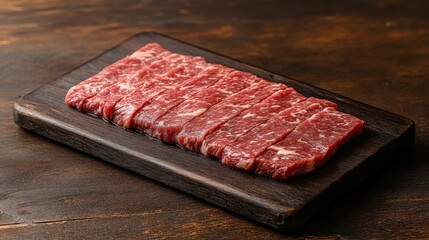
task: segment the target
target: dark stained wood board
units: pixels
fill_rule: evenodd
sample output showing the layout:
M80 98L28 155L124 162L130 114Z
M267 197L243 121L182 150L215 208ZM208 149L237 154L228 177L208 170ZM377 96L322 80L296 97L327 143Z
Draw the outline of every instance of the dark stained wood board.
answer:
M14 119L18 125L44 136L145 176L259 222L281 230L290 230L300 225L338 196L358 183L413 142L415 129L413 121L403 117L360 103L339 95L249 65L157 33L141 33L127 40L116 47L19 99L14 106ZM255 74L268 80L284 83L294 88L307 97L311 96L328 99L338 104L341 111L355 115L366 122L364 133L346 144L327 162L320 168L312 173L283 182L230 169L222 165L217 161L150 138L140 133L126 130L97 118L79 112L64 103L65 94L70 87L97 73L106 66L127 55L149 42L156 42L173 52L202 56L210 62L218 63Z

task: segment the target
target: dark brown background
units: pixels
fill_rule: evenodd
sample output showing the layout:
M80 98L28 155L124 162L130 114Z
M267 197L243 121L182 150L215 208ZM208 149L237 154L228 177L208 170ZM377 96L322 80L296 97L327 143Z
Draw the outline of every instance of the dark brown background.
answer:
M140 237L167 238L246 238L250 239L295 237L300 238L330 237L335 238L429 238L429 165L427 161L429 156L429 5L424 1L332 1L328 4L322 4L318 1L233 1L87 1L80 3L42 0L38 1L10 1L0 1L0 236L7 238L77 237L90 238L136 238ZM252 64L408 117L416 122L416 141L409 150L396 158L367 180L332 204L295 232L283 234L252 222L145 178L106 163L23 130L14 124L12 117L12 104L21 96L77 66L134 34L143 31L157 31Z

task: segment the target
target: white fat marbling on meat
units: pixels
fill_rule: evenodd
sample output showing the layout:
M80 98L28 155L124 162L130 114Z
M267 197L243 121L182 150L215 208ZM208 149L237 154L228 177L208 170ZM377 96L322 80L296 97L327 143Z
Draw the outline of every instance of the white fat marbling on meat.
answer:
M244 159L240 161L236 164L236 168L237 167L240 169L248 169L249 167L249 166L254 162L249 159Z
M218 91L229 95L231 95L235 92L228 91L225 89L218 89Z
M300 119L296 119L295 121L289 121L288 123L295 125L301 123Z
M257 114L251 113L250 112L246 114L242 117L245 118L252 117L256 115Z
M205 112L206 110L206 108L201 108L203 109L199 109L192 112L179 114L176 116L197 116Z
M303 110L299 110L298 112L293 112L290 114L291 116L296 118L300 116L301 115L303 115L308 112L304 109L301 109Z
M203 144L204 145L202 145L200 150L203 155L207 156L208 154L208 147L207 146Z
M221 107L228 107L235 108L238 106L235 104L226 104Z
M252 107L252 105L239 105L240 108L242 108L246 109Z
M295 152L297 151L289 150L288 150L282 147L272 146L269 147L269 148L277 151L277 154L282 155L301 155Z
M166 89L173 89L177 87L174 85L163 85L162 87Z

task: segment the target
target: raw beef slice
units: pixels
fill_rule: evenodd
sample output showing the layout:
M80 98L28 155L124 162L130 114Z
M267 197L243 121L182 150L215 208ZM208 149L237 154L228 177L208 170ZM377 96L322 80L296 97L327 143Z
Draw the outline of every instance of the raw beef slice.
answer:
M305 97L298 93L292 88L287 88L287 89L279 91L262 101L262 102L255 105L251 108L243 112L238 116L227 122L214 132L207 136L204 140L200 151L205 155L220 158L222 157L222 153L227 144L232 143L241 136L248 132L251 129L265 122L270 118L279 112L305 99Z
M173 89L185 83L188 79L193 77L210 65L205 62L203 58L195 57L188 57L181 63L164 74L149 77L145 76L152 84L145 84L144 86L137 88L133 91L125 96L116 103L112 110L113 121L117 124L126 128L130 128L131 127L136 128L139 126L135 120L137 112L154 98L162 94L170 89Z
M183 61L184 61L185 57L178 54L172 54L168 56L152 63L136 72L132 72L132 74L125 75L113 84L102 90L94 96L85 100L82 106L82 111L90 113L99 116L106 115L110 113L104 113L105 107L108 108L125 96L126 96L137 89L144 86L151 85L154 83L155 76L165 74ZM106 121L110 121L110 117L104 117Z
M250 171L254 165L255 159L257 157L261 154L271 145L279 141L285 137L299 124L318 112L322 111L326 107L336 107L336 104L326 100L317 99L312 97L296 104L291 107L280 112L265 123L258 126L250 130L249 132L242 136L235 142L225 147L222 157L222 162L223 164L231 167Z
M336 110L336 104L326 100L305 97L285 85L269 82L250 73L235 70L222 65L207 63L203 57L188 56L168 51L158 44L150 43L139 49L132 54L106 67L93 76L70 88L65 98L66 103L80 111L95 115L124 127L142 131L164 142L175 142L183 148L221 159L222 164L235 168L279 179L285 179L311 171L320 165L333 154L341 144L362 131L364 122L348 114L342 113Z
M262 175L270 176L273 178L284 180L294 176L307 173L318 167L336 151L338 147L352 137L362 132L364 123L363 121L351 115L337 111L333 108L327 108L316 114L301 124L289 135L284 139L276 144L269 147L266 152L257 158L255 173Z
M70 88L65 98L66 103L70 106L73 106L80 110L82 109L82 105L85 100L95 95L102 90L115 83L120 79L130 76L142 68L150 64L151 62L159 60L172 53L162 48L159 44L151 43L139 49L130 56L128 56L108 66L97 74L78 84Z
M229 120L235 117L245 110L250 108L255 104L259 102L280 90L287 88L284 84L276 84L263 80L229 97L211 108L203 114L195 118L186 124L178 135L177 138L177 143L182 147L192 151L199 152L202 143L205 137L214 131L220 126Z
M151 135L151 130L153 125L156 120L167 112L172 108L176 106L185 100L192 99L194 95L203 90L210 87L215 83L232 71L232 69L217 65L212 65L205 69L196 76L188 80L180 86L169 90L159 95L149 103L139 110L135 118L140 130L144 129L144 132Z
M213 86L202 91L193 96L192 99L187 100L172 109L154 123L151 130L151 136L166 142L175 142L177 134L181 131L184 125L196 117L202 114L210 108L228 97L248 87L257 82L261 81L261 79L251 74L238 71L233 71L213 85Z

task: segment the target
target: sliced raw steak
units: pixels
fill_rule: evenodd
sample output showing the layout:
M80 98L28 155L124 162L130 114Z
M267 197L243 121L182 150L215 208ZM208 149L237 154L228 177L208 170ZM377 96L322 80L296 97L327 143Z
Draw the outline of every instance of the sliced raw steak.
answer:
M229 97L211 108L203 114L197 117L185 124L182 130L177 137L177 142L180 146L189 150L197 152L200 151L201 145L205 137L214 131L227 121L237 116L242 112L250 108L255 104L260 102L278 91L287 88L284 84L275 84L264 80L254 84L251 86Z
M183 126L189 121L202 114L208 109L226 98L248 87L257 82L261 81L261 79L251 74L238 71L233 71L225 77L220 80L215 84L213 86L202 91L193 96L192 99L187 100L172 109L154 123L152 127L152 136L166 142L174 142L177 134L181 131Z
M255 163L256 167L255 171L257 174L270 176L274 178L283 180L294 176L307 173L313 170L319 166L337 150L339 146L355 135L360 133L363 129L364 122L357 118L348 114L337 111L333 108L327 108L316 114L295 128L296 129L283 140L269 147L266 152L256 159Z
M148 89L163 85L166 87L172 87L182 82L178 76L183 72L195 72L197 68L199 72L201 69L200 64L206 64L203 58L199 57L184 56L177 54L172 54L159 61L153 63L141 71L133 77L122 79L108 88L103 90L92 98L87 99L83 105L83 111L91 113L102 117L109 122L112 118L113 109L117 102L123 98L129 96L138 89L143 88ZM176 74L177 71L180 74Z
M82 109L82 105L86 99L92 97L102 90L108 87L116 82L120 79L130 77L137 71L148 65L153 61L157 61L172 53L164 49L158 44L150 43L136 51L130 56L128 56L108 66L97 74L78 84L70 88L65 98L66 103L70 106L73 106L80 110Z
M265 123L254 128L231 144L225 147L222 157L222 162L224 165L249 171L253 167L256 156L257 157L265 151L268 147L284 138L286 136L299 124L318 112L322 111L324 107L336 106L336 104L326 100L322 100L314 98L309 98L304 101L298 103L287 109L280 112Z
M167 112L172 108L184 101L192 98L197 93L211 86L233 70L220 65L213 65L205 69L196 76L188 80L179 86L173 89L170 89L153 99L139 110L134 117L135 127L140 130L145 130L143 131L151 136L151 128L156 120Z
M113 120L115 123L126 128L138 128L139 124L136 115L137 112L154 98L162 94L167 91L174 89L181 86L191 79L204 69L212 65L207 63L202 59L204 58L194 57L188 59L178 66L170 71L164 76L156 76L152 79L153 84L144 86L139 88L125 96L116 103L112 110Z
M279 179L284 179L311 171L316 168L332 155L341 144L362 131L364 122L350 115L336 111L336 104L326 100L305 97L283 84L271 83L252 74L215 64L205 62L204 58L184 55L167 51L158 44L150 43L132 54L108 66L95 75L69 89L65 99L66 103L80 111L99 116L118 125L140 131L166 142L176 142L180 147L221 159L222 164L235 168Z
M290 107L295 104L306 99L305 97L298 93L292 88L286 88L288 89L281 90L275 93L261 102L255 105L251 108L242 112L240 115L228 121L215 131L207 136L204 140L200 151L205 155L220 158L222 157L222 153L224 149L228 144L232 143L251 129L265 122L280 111Z

